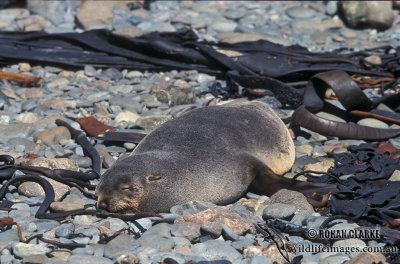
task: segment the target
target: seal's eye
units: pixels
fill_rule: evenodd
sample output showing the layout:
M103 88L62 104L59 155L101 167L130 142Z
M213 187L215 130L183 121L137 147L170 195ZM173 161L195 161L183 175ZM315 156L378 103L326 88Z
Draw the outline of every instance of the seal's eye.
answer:
M150 175L146 178L150 181L154 181L162 179L161 178L161 176L159 175Z
M126 191L135 192L136 190L136 188L135 187L126 185L127 186L123 186L121 187L121 191Z

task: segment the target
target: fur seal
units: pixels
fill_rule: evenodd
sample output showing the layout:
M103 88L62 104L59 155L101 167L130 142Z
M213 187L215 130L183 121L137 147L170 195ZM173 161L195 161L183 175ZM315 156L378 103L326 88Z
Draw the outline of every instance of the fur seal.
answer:
M101 176L96 192L98 196L98 207L120 213L149 211L156 212L166 212L174 205L180 204L193 200L201 200L219 204L227 204L238 200L251 187L258 192L269 195L283 188L304 191L327 186L295 181L280 176L292 167L295 157L294 144L285 125L269 106L262 102L236 102L220 106L210 106L192 110L177 118L166 122L147 135L129 156L117 162Z

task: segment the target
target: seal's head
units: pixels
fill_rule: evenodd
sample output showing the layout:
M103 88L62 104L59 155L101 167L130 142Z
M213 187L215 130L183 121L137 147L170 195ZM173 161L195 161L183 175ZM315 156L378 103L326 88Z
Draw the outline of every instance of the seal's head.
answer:
M108 170L101 176L100 181L96 189L96 193L98 197L98 208L106 209L111 212L120 213L127 213L150 212L158 211L162 210L167 211L171 205L168 195L162 195L167 192L170 187L163 176L168 176L166 172L170 164L166 164L166 160L149 154L136 154L118 161Z

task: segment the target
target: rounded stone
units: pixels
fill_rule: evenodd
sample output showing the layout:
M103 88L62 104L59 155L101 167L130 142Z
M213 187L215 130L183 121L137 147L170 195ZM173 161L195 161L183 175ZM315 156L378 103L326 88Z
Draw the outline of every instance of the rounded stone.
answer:
M314 17L316 13L313 9L308 8L299 6L294 6L286 9L286 11L285 11L288 16L295 19L308 19Z
M269 204L264 210L263 213L263 218L266 219L274 218L285 219L290 219L294 214L297 208L293 205L280 203Z
M356 123L359 125L367 126L377 128L388 129L389 127L385 122L372 118L365 118L360 120Z

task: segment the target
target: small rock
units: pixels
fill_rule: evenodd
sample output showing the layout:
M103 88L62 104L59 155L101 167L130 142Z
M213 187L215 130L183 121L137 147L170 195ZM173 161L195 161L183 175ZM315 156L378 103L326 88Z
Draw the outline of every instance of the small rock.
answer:
M333 152L335 149L342 148L346 149L347 147L348 146L342 143L336 142L338 143L325 143L323 147L323 151L328 154L333 154Z
M289 204L277 203L272 203L274 204L267 205L263 212L263 218L266 219L276 218L283 219L291 219L293 216L297 208L293 205Z
M147 234L146 232L137 240L140 245L140 246L153 248L162 251L170 251L173 247L174 249L175 244L174 240L169 236L169 237L153 234Z
M25 90L20 96L23 99L25 99L40 98L44 97L44 94L42 89L40 88L29 88Z
M71 255L93 255L94 251L94 248L91 246L87 245L83 248L77 248L73 249L71 253L73 254Z
M111 260L110 259L98 256L80 255L71 255L68 260L68 263L71 264L112 264L115 263Z
M28 63L19 63L18 66L19 64L19 68L20 72L27 72L31 71L31 65Z
M250 264L272 264L272 263L267 257L263 256L256 256L252 258Z
M12 245L13 254L19 258L22 258L27 257L31 255L44 255L50 252L52 250L51 249L46 247L46 246L39 244L28 244L19 242Z
M237 23L234 22L229 20L218 20L211 24L210 28L218 33L227 32L234 32L236 27L237 27Z
M97 77L105 80L106 81L112 80L113 81L118 81L123 78L123 75L118 69L114 68L109 68L101 72L100 76Z
M125 111L118 113L119 114L115 117L115 121L118 123L125 121L126 122L130 122L135 123L140 117L139 115L130 111Z
M223 224L219 222L213 222L205 221L201 226L201 232L207 234L211 235L212 237L216 238L220 236L222 232L222 226Z
M315 41L316 44L324 44L326 43L326 39L332 35L328 32L317 30L313 32L310 37L311 37L311 39Z
M54 80L50 82L48 82L45 86L46 88L50 88L51 89L59 87L57 86L62 86L67 85L71 82L68 79L64 78L59 78Z
M92 77L97 75L98 73L94 67L90 65L85 65L84 68L84 72L86 76Z
M281 203L294 205L297 209L296 210L296 214L300 214L305 216L309 216L313 214L314 212L313 207L308 203L306 198L302 193L285 189L282 189L277 192L271 196L269 202L272 203Z
M58 221L49 219L38 219L33 222L35 225L37 229L37 231L44 232L50 231L51 230L59 226L60 224Z
M193 245L191 249L194 254L198 256L204 257L208 260L228 260L232 262L237 261L242 259L242 255L236 250L227 243L228 242L217 240L209 240L205 242Z
M307 219L307 228L310 229L318 230L323 222L327 219L327 217L319 216L309 216Z
M366 61L371 63L374 64L378 65L382 64L382 60L381 57L380 57L376 55L370 55L372 56L365 57L365 59Z
M365 118L360 120L356 123L359 125L367 126L377 128L387 129L390 127L387 124L382 121L372 118Z
M55 235L56 237L60 237L69 238L67 237L74 233L74 226L70 223L67 223L63 224L55 230Z
M19 241L19 238L17 229L11 229L3 232L0 232L0 243L4 242L8 243L12 241Z
M177 80L174 82L164 82L153 85L150 92L156 96L158 101L166 103L172 106L187 104L191 104L195 102L195 87L183 80Z
M84 200L80 198L75 196L70 196L72 197L67 197L60 202L55 202L51 203L50 207L52 211L57 212L67 212L77 210L83 210L85 205L85 201Z
M195 241L199 238L200 234L200 226L194 223L190 222L184 222L182 223L176 223L172 225L171 230L171 234L176 237L182 237L186 238L191 241Z
M240 236L236 234L233 230L226 226L227 225L222 224L222 234L226 241L227 240L235 241L240 239Z
M326 11L325 11L327 15L333 16L337 13L338 9L338 1L328 1L326 5Z
M40 141L49 146L56 144L59 144L61 140L66 140L71 139L71 135L69 131L66 127L54 127L48 129L39 131L34 134L34 141L36 142Z
M206 222L219 222L224 224L230 228L238 234L241 235L247 232L255 233L255 229L251 221L243 217L239 214L235 212L219 207L214 207L192 215L184 215L175 220L175 223L192 222L200 226Z
M366 264L381 263L385 263L386 261L386 260L385 256L381 253L373 253L363 252L365 253L361 253L354 258L345 262L344 264Z
M252 258L256 256L260 256L262 253L263 248L260 246L248 245L250 246L245 247L243 251L243 254L245 258Z
M137 126L144 129L148 131L154 130L154 129L167 121L171 119L171 117L169 116L158 115L156 116L143 116L137 119L136 123L136 127Z
M142 35L142 32L136 27L132 25L124 25L117 28L117 29L112 32L118 35L121 35L129 38L133 38L138 37Z
M333 167L334 166L334 162L330 160L323 160L323 161L312 164L308 164L304 166L304 171L309 171L307 170L314 171L323 172L327 172L329 168Z
M266 256L271 262L280 264L287 263L278 249L276 245L277 244L272 243L264 249L262 255ZM294 257L293 253L289 253L288 251L288 255L290 259L293 259Z
M214 36L215 38L221 42L230 43L235 43L247 41L251 41L266 40L266 38L260 35L255 34L251 34L232 32L227 32L225 33L221 33Z
M350 248L348 247L354 248L358 248L359 250L359 252L350 252L350 257L353 258L355 257L362 252L363 248L367 247L366 246L365 242L359 239L356 239L352 238L350 239L346 239L337 241L333 243L332 247L343 248Z
M391 181L400 181L400 170L395 170L391 176L388 180Z
M47 25L45 18L39 15L30 15L24 22L24 29L26 32L31 31L41 31L45 29L46 29Z
M289 17L297 19L308 19L314 17L316 13L313 9L308 8L299 6L292 6L294 7L290 7L285 10L286 13Z
M190 202L180 205L176 205L172 207L171 207L170 211L172 214L185 215L190 214L194 214L205 210L212 207L215 207L216 205L212 203L200 201L190 201Z
M23 113L19 115L18 116L16 119L17 122L26 123L33 123L39 120L40 116L36 113L32 113L28 112L29 113Z
M167 22L158 22L144 21L137 25L137 26L143 33L144 34L156 31L163 32L175 32L176 30L176 28L169 23Z
M104 257L106 257L112 259L126 253L126 252L131 250L135 248L139 245L138 241L129 235L127 234L121 234L114 239L107 243L104 249Z
M394 14L392 10L392 3L389 1L340 1L340 14L342 18L350 28L361 28L365 26L378 29L385 29L389 28L392 24L394 20Z
M78 22L82 25L84 29L89 29L97 26L106 25L113 25L114 19L113 6L106 2L102 2L104 3L89 1L85 1L79 9L76 14L76 18ZM97 16L93 16L93 12L95 10Z
M347 122L343 119L334 115L324 112L318 112L320 113L315 114L319 117L333 121L344 123L345 123Z
M49 254L50 258L51 256L51 260L53 260L67 262L67 261L71 254L70 252L63 250L65 249L61 249L59 250L55 250L50 253Z
M78 166L75 161L65 158L49 159L40 157L38 158L21 162L21 165L29 166L33 166L44 167L51 169L64 169L78 171ZM18 186L18 192L23 195L30 197L35 196L43 196L45 195L44 191L41 186L37 183L33 182L24 182ZM57 201L67 193L71 188L67 185L63 184L51 179L46 178L50 183L53 187L55 192L55 200Z
M140 261L138 257L133 254L129 252L126 253L122 255L117 258L117 263L120 264L136 264Z
M308 156L312 156L311 155L313 151L313 147L311 145L307 144L303 144L303 145L296 146L295 148L296 152L304 153L308 155Z
M40 255L34 254L36 255L31 255L26 257L22 259L22 263L25 264L40 264L47 263L48 259L45 255Z

